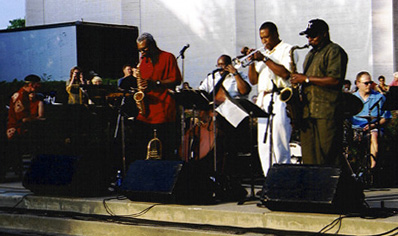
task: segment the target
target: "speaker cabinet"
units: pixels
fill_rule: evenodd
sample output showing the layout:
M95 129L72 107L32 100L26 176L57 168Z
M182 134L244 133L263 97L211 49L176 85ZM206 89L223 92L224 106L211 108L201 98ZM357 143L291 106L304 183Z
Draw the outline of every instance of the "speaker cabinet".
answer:
M23 178L23 186L36 194L43 195L70 196L96 196L106 194L111 179L109 171L104 171L104 163L97 160L97 162L77 156L59 155L39 155L33 159L30 167Z
M363 207L363 203L364 197L362 185L349 175L343 175L340 169L336 168L307 165L281 165L277 164L270 168L264 186L265 198L263 202L265 206L271 210L278 211L310 212L327 213L336 213L359 212Z
M220 182L206 170L195 163L187 163L180 161L152 160L139 160L130 164L128 171L122 183L121 188L122 193L132 201L159 202L168 203L191 204L213 204L221 194L226 194L226 191L219 189Z

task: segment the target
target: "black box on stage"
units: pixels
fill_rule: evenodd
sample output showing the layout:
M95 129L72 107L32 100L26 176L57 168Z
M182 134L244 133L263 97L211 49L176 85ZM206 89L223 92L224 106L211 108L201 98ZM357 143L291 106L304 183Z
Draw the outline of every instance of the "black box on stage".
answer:
M337 168L308 165L275 164L270 168L264 186L264 190L266 195L263 202L265 206L271 210L280 211L308 212L329 213L338 213L359 212L363 207L364 197L362 185L355 180L352 176L342 174L341 170Z
M169 203L191 204L210 203L213 201L214 189L214 184L207 173L200 168L181 161L151 160L137 160L131 164L122 183L121 188L122 193L132 201L158 202Z
M23 178L23 186L36 194L43 195L68 196L96 196L105 194L110 183L110 177L107 172L100 168L98 163L91 163L91 161L79 156L57 155L39 155L33 159L30 167Z

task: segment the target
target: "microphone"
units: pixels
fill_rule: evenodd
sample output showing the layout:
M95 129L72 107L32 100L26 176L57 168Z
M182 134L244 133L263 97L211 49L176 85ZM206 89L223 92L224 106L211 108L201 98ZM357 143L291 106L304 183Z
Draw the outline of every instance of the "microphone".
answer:
M191 46L188 44L187 44L181 49L180 53L181 55L185 53L184 52Z
M209 72L209 76L211 74L213 74L217 72L223 71L223 68L217 68L210 73Z

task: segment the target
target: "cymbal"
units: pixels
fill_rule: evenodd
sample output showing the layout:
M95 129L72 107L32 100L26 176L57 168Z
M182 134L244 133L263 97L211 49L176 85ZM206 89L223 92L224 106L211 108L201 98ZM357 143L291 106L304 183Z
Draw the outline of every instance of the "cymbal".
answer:
M346 117L350 117L355 115L359 113L363 108L363 104L361 100L353 94L344 92L343 95L343 103L342 101L343 115Z

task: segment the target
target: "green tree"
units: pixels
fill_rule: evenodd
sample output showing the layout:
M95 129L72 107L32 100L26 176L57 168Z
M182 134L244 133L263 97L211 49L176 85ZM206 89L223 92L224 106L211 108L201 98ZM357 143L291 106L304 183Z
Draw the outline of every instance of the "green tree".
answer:
M18 18L18 19L11 20L9 21L10 25L6 28L9 29L24 28L25 26L25 19Z

